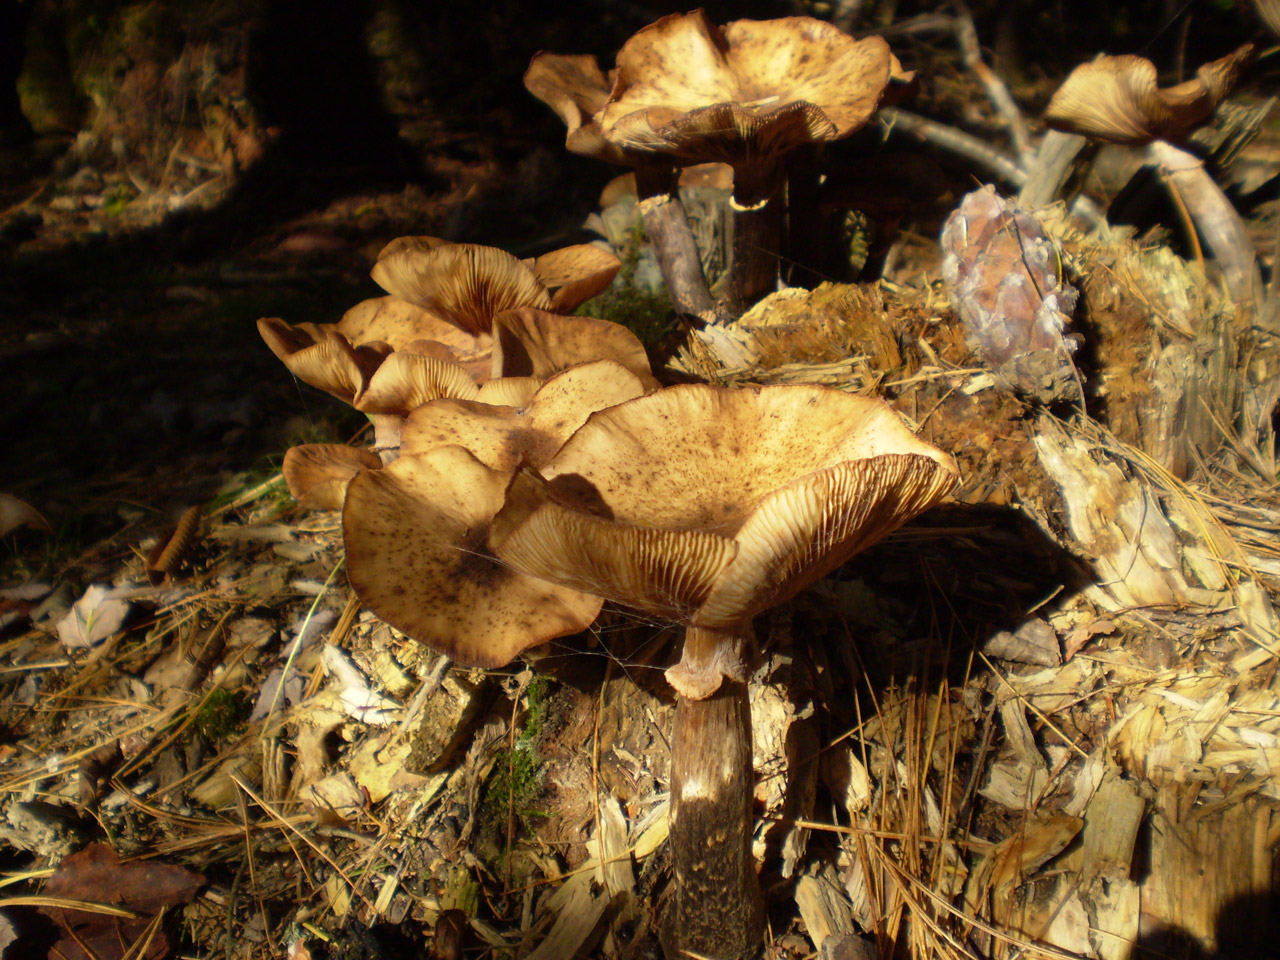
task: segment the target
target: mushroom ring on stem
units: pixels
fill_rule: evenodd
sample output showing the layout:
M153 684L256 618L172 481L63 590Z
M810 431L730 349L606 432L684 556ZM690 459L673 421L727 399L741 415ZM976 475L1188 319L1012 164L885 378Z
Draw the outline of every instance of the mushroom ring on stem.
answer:
M750 737L746 689L753 651L751 617L789 598L938 501L954 486L958 473L951 457L914 436L886 403L819 386L791 385L736 389L686 384L595 412L539 472L518 473L490 527L489 545L499 559L532 576L603 597L687 627L682 657L666 676L679 695L672 764L672 840L677 879L673 933L679 949L716 957L746 957L756 949L762 927L762 907L751 854Z

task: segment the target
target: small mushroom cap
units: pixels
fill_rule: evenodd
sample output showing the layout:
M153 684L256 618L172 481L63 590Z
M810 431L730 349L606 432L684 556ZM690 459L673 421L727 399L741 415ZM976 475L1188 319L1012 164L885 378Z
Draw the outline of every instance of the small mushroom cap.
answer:
M294 375L305 382L350 404L367 387L369 379L392 349L386 343L371 343L355 347L331 325L306 323L291 325L279 318L261 318L257 324L259 332L269 347Z
M1200 67L1196 78L1166 89L1158 88L1156 67L1147 59L1131 55L1099 57L1074 69L1051 99L1044 116L1046 124L1054 129L1120 144L1141 145L1157 140L1178 140L1209 117L1234 88L1244 70L1252 61L1255 47L1247 43L1230 54Z
M490 543L497 554L522 570L632 605L651 613L706 627L730 627L791 596L936 502L954 485L957 474L953 459L913 435L885 403L814 385L776 386L739 390L689 384L672 388L593 414L542 471L543 481L523 474L494 523Z
M804 143L832 140L846 136L869 122L889 83L896 64L883 37L856 40L830 23L802 16L763 21L739 20L719 29L701 9L665 17L635 33L618 54L618 73L610 98L598 116L605 138L625 149L645 149L693 160L719 160L732 163L751 157L776 157Z
M578 244L552 251L534 259L530 265L538 279L551 295L551 310L556 313L570 313L582 303L595 296L609 286L622 265L619 258L611 252L593 244Z
M563 55L541 51L534 55L523 79L528 91L552 108L567 127L566 148L574 153L621 165L633 163L634 159L621 148L608 142L603 136L595 116L607 100L613 85L612 78L606 77L594 55Z
M551 295L528 266L512 255L497 248L473 244L429 243L436 238L402 238L383 249L371 273L374 280L391 294L442 316L471 334L488 334L493 316L504 310L525 306L547 309L552 305Z
M362 470L376 470L382 468L382 461L373 451L341 444L303 444L289 449L285 454L282 471L291 495L302 504L325 510L341 510L346 489L352 478Z
M355 399L353 406L366 414L388 414L404 416L414 409L429 401L444 397L471 399L478 395L479 389L474 379L462 365L423 354L400 351L390 355L370 378L368 385Z
M467 332L448 319L394 296L384 296L363 301L345 313L336 327L353 345L376 341L387 343L396 351L408 349L424 352L413 344L425 342L438 343L449 350L448 358L463 362L476 357L487 357L492 345L488 333L475 334Z
M547 463L564 442L595 411L642 395L645 391L640 380L615 361L604 360L572 367L549 380L522 406L508 406L462 400L438 400L419 407L409 415L402 430L401 455L410 455L448 444L457 444L472 452L481 462L494 469L512 471L524 464L537 468Z
M504 665L525 649L587 628L600 610L600 599L518 573L491 555L486 544L489 522L502 503L511 474L488 469L463 448L449 445L418 456L403 456L382 470L362 471L349 483L343 511L343 529L350 583L360 597L379 617L416 640L461 663L472 666L494 667Z
M545 380L575 365L606 358L619 363L641 380L647 392L657 388L644 347L637 337L623 325L596 318L556 314L529 308L522 308L502 313L494 319L493 376L533 376Z

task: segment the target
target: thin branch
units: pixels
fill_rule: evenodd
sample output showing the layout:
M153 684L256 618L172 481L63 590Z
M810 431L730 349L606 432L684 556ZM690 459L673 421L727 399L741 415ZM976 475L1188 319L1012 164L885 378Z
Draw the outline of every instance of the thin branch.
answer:
M1017 155L1022 158L1029 158L1033 152L1030 141L1030 134L1024 117L1005 82L988 66L982 58L975 24L966 4L959 2L953 22L955 35L964 64L978 78L994 108L1005 122Z
M1017 163L979 138L960 130L897 107L882 107L877 114L890 133L899 130L944 151L968 160L1002 181L1016 188L1021 188L1029 176Z

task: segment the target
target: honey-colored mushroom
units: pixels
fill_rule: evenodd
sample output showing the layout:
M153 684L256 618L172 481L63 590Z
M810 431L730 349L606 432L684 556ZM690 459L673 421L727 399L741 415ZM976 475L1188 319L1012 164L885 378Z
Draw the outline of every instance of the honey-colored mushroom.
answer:
M343 533L350 583L362 601L384 621L442 654L469 666L497 667L506 664L525 649L587 628L597 615L602 602L596 597L520 573L493 556L486 543L489 524L502 503L512 473L490 469L460 446L443 446L418 455L404 456L380 470L361 471L348 484L343 511Z
M827 22L803 16L762 21L738 20L718 28L701 9L667 16L637 32L618 52L616 83L597 118L603 137L619 147L665 153L686 162L722 161L734 167L734 242L728 285L731 302L740 310L772 290L776 284L782 215L779 193L782 158L796 147L844 138L869 122L893 78L904 75L884 40L876 35L857 40Z
M1192 128L1207 120L1234 87L1254 56L1253 44L1246 44L1224 57L1199 67L1196 78L1166 89L1158 87L1155 65L1139 56L1101 56L1074 69L1052 97L1043 118L1050 128L1113 143L1147 147L1149 160L1160 170L1176 199L1186 209L1193 223L1191 230L1193 243L1197 227L1222 268L1230 295L1238 302L1254 302L1261 293L1254 246L1235 208L1206 170L1203 162L1180 145Z
M675 930L681 950L720 958L752 956L757 948L763 918L750 850L750 736L745 684L752 660L751 617L788 598L939 500L956 481L953 459L915 437L885 403L818 386L776 386L734 390L703 385L673 387L593 414L539 473L519 474L490 530L490 545L497 557L526 573L613 600L687 627L682 657L666 674L679 696L673 740L671 830L677 878Z

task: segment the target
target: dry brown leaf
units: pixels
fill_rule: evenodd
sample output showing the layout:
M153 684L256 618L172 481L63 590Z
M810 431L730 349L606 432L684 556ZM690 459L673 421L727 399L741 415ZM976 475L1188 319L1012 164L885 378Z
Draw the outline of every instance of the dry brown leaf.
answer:
M123 918L90 911L44 906L39 911L54 920L64 931L64 937L51 948L48 957L53 960L122 960L147 930L152 918L164 908L179 906L190 902L205 881L205 876L175 865L138 861L122 863L109 844L96 843L63 860L45 886L43 894L48 897L91 903L105 903L137 914L137 918ZM146 952L131 954L137 960L160 960L170 954L170 944L162 931L156 931Z

